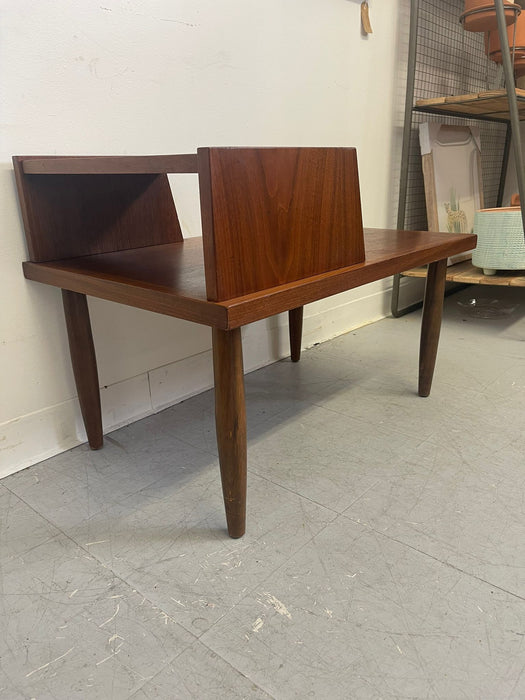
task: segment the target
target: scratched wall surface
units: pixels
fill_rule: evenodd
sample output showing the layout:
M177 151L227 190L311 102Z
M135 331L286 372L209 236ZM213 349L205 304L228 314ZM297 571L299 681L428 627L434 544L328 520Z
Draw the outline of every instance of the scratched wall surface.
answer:
M389 226L395 221L391 193L400 136L396 115L403 104L398 84L403 67L401 46L406 39L407 0L370 4L373 35L362 34L358 0L222 0L99 0L80 3L67 0L3 0L0 44L2 71L0 189L0 282L3 302L0 318L0 476L68 448L82 439L58 290L24 281L20 265L26 255L10 160L12 154L135 154L187 152L206 145L349 145L358 147L364 221L366 226ZM209 330L151 314L96 301L91 304L107 428L122 425L209 386L211 379ZM388 281L308 307L304 342L309 345L386 314ZM258 367L287 353L284 320L274 319L246 330L246 368ZM199 235L199 219L195 177L176 177L172 182L186 235Z

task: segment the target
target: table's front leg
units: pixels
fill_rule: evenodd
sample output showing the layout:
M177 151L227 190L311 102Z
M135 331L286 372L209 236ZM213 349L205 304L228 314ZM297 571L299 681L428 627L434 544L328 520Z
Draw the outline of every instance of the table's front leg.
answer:
M227 331L213 328L213 351L215 386L215 407L217 440L224 500L229 535L233 538L240 538L245 533L247 476L247 449L245 399L241 332L240 328Z

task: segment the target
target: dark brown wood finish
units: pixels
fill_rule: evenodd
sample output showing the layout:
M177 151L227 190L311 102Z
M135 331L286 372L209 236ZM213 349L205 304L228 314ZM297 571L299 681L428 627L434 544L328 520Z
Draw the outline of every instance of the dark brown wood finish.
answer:
M303 323L303 311L304 307L301 306L294 309L289 309L289 332L291 355L291 361L296 362L300 361Z
M30 258L33 262L39 262L130 249L182 240L182 234L166 175L146 174L120 175L107 174L89 175L50 175L42 176L26 175L22 173L23 160L14 158L14 162Z
M181 155L141 156L44 156L23 156L23 170L25 174L136 174L185 173L198 173L196 154L185 154Z
M356 151L352 148L213 148L199 150L203 215L203 233L208 299L221 301L248 294L352 265L364 259L361 211Z
M235 327L315 301L392 275L399 271L415 266L410 260L418 259L425 260L425 264L456 253L445 253L448 248L462 252L474 248L476 244L476 236L471 234L450 234L374 229L365 229L366 259L364 263L284 285L253 294L223 302L228 308L229 327Z
M179 243L85 257L47 263L37 263L27 262L23 264L24 274L29 279L131 306L207 325L228 328L228 310L224 306L206 301L201 239L192 238Z
M178 243L37 264L29 262L23 264L26 278L59 287L224 329L235 328L389 276L395 273L470 249L475 246L476 237L469 234L455 234L365 229L366 258L364 262L339 270L286 284L256 293L219 302L207 301L201 238L191 238Z
M430 393L437 353L441 325L443 302L446 279L447 260L443 259L430 264L428 268L424 299L421 332L419 366L419 381L418 392L420 396L427 397Z
M215 407L217 440L223 493L229 535L233 538L241 537L245 533L247 477L247 449L242 344L240 327L229 332L214 328L212 333L215 386Z
M103 445L103 434L97 365L86 295L64 290L62 296L72 365L82 414L89 444L92 449L100 449Z
M90 445L97 449L103 442L96 360L85 294L212 326L213 334L217 437L229 534L234 538L244 534L246 501L246 426L240 326L289 310L292 361L300 357L303 305L430 262L422 324L419 393L429 394L437 350L447 257L475 247L475 235L366 229L363 242L356 159L354 149L199 149L198 155L138 157L43 157L13 158L31 260L23 264L26 278L62 288L72 361L82 410ZM198 163L204 238L183 239L165 172L195 172Z

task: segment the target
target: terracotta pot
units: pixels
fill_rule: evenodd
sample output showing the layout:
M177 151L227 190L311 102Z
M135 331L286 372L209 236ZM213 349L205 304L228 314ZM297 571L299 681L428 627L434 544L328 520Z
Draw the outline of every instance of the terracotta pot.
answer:
M516 47L515 51L514 62L514 74L515 78L519 78L525 75L525 46L523 47ZM502 56L501 51L490 54L490 59L494 61L499 64L503 63L502 62Z
M483 7L491 6L495 6L494 0L464 0L464 11L466 12ZM517 4L510 0L506 0L503 5L512 4Z
M521 58L523 59L515 59L514 72L516 79L525 75L525 58Z
M477 32L497 30L497 20L495 4L494 0L490 3L489 0L465 0L465 10L459 18L465 30ZM521 7L510 0L504 1L504 12L506 24L510 25L514 23L521 11Z
M514 60L515 68L520 65L519 61L525 60L525 12L517 18L516 23L507 27L507 36L512 58L512 52L514 47ZM502 58L501 45L498 30L485 33L485 52L491 59L497 63L502 63Z

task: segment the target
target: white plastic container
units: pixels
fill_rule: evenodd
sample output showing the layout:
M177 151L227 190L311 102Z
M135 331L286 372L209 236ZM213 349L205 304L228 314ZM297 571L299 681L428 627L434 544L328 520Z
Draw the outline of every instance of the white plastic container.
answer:
M474 220L474 232L478 237L477 245L472 254L472 264L483 269L484 274L489 275L495 274L497 270L508 270L525 269L525 244L522 220L520 207L508 207L504 208L483 209L476 212Z

